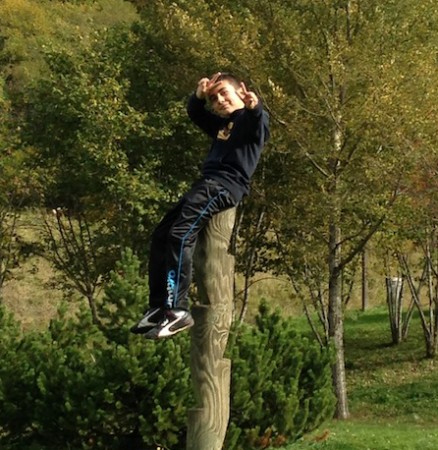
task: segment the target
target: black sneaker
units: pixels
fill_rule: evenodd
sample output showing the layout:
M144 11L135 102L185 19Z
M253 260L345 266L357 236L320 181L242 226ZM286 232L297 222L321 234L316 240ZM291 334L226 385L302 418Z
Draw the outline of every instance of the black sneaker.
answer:
M158 325L145 334L145 337L149 339L158 339L172 336L177 333L187 329L194 325L194 321L191 315L188 311L181 309L169 309L164 312L164 316L162 320L158 324Z
M130 331L135 334L142 334L146 333L152 329L157 326L164 317L164 312L165 312L164 308L149 308L144 315L140 321L135 325L130 328Z

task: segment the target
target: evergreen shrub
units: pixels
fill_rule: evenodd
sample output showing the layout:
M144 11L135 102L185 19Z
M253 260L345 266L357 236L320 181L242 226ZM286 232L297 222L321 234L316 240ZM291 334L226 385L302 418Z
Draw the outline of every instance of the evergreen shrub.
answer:
M333 416L335 404L335 399L332 387L331 365L332 357L330 350L321 348L317 343L299 335L295 330L292 321L281 317L279 311L271 312L266 303L262 302L256 321L256 326L242 325L237 329L230 350L232 360L231 413L230 425L228 429L226 449L243 450L282 446L289 441L293 441L320 425L325 420Z
M49 330L43 332L26 334L14 341L9 340L9 351L1 351L2 361L0 372L0 447L5 449L26 448L76 450L83 449L156 450L158 446L171 449L184 448L186 415L191 403L189 372L184 356L189 353L187 335L156 343L139 339L134 336L123 346L108 340L103 332L93 325L88 311L81 314L78 321L64 317L52 322Z

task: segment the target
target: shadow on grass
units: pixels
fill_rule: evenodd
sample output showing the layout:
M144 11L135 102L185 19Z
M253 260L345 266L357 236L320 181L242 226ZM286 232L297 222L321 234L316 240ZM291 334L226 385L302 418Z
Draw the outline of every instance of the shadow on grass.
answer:
M419 421L426 413L429 421L432 417L438 420L438 408L436 408L438 401L438 380L421 380L421 381L387 385L385 384L366 386L361 387L357 386L353 389L350 396L353 406L368 405L386 416L411 416Z
M423 332L419 320L418 315L414 315L411 321L407 339L398 344L392 343L388 314L385 308L381 308L371 312L353 312L346 315L345 326L346 368L350 370L363 370L376 369L425 360L425 349Z

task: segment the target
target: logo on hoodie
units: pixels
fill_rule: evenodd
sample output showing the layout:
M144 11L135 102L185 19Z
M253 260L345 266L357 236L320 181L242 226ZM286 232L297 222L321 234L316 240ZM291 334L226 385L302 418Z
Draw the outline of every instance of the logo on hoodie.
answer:
M218 132L217 137L218 140L228 140L231 134L231 131L234 125L234 123L233 122L229 122L225 127Z

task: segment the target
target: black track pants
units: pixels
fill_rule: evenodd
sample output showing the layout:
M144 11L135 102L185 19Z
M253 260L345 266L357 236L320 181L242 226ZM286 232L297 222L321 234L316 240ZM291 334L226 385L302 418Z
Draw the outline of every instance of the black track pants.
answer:
M192 260L198 234L211 218L215 214L236 205L236 202L230 193L214 180L201 180L193 186L171 210L166 214L153 233L151 243L149 266L150 307L164 307L189 309L187 295L192 277Z

